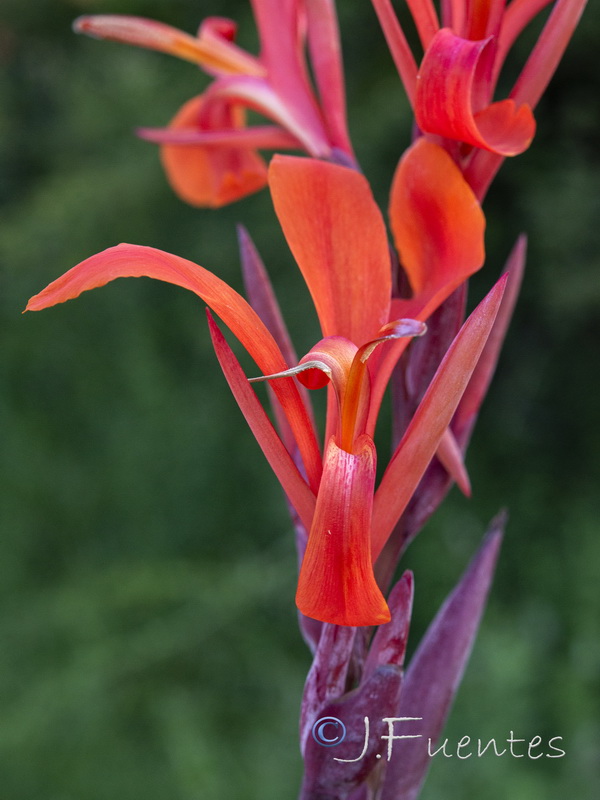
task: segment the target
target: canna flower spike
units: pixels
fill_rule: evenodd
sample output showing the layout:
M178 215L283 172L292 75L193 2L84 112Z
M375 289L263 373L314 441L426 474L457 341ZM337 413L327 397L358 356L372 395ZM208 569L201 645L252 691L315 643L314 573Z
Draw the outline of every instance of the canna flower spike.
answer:
M235 45L236 24L231 20L215 17L205 18L195 37L164 24L143 18L115 15L82 16L74 24L74 30L98 38L125 43L166 53L195 64L214 79L205 91L185 103L166 129L139 129L141 138L161 144L161 159L172 188L184 201L197 206L219 207L258 190L267 183L267 167L258 150L300 149L315 157L355 163L346 124L345 98L338 28L333 0L253 0L252 4L260 41L260 55L254 56ZM260 112L271 124L246 126L245 109ZM310 65L318 90L318 98L311 84L304 49L307 44L310 52Z
M381 399L395 364L412 337L424 335L426 318L483 260L483 217L473 194L448 155L435 144L421 139L407 152L397 170L390 210L396 243L406 258L414 296L404 300L392 299L391 262L385 226L365 178L355 170L317 160L278 156L271 163L269 180L276 213L314 301L324 338L291 369L271 333L246 301L213 273L184 259L147 247L120 244L82 262L29 301L28 309L37 311L120 277L144 275L179 285L196 293L216 313L253 358L275 396L286 433L280 438L218 327L209 315L210 334L223 372L246 419L309 536L299 576L297 604L305 616L339 625L364 626L387 622L390 613L374 576L373 566L444 436L489 334L504 289L502 280L467 321L451 346L377 486L374 435ZM311 388L330 385L325 442L322 449L317 441L310 405L301 385ZM445 180L441 186L431 185L431 171L441 163Z

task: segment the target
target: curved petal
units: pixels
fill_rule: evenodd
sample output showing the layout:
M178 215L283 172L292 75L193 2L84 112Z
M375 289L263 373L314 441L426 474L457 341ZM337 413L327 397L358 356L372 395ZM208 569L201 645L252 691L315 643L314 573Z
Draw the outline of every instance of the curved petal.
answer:
M389 213L391 226L397 250L413 291L413 298L395 298L391 305L391 317L412 317L425 321L455 289L483 265L485 257L484 242L485 218L476 197L456 164L444 149L421 136L403 156L396 171L391 189ZM367 432L372 432L384 392L393 370L407 343L401 340L389 348L379 363L372 394L370 418Z
M194 37L169 25L145 18L123 15L93 15L79 17L73 24L73 28L76 32L88 34L93 37L132 45L163 52L199 65L212 74L246 74L260 76L265 74L265 69L258 60L236 46L224 37L215 35L215 26L209 24L204 36L202 26L198 37Z
M289 108L293 110L296 120L304 128L311 131L311 137L320 139L328 154L330 144L320 111L316 103L305 61L305 46L307 19L306 0L252 0L253 11L259 33L260 45L260 61L267 68L268 82L275 95ZM307 147L308 151L315 156L325 155Z
M284 370L287 366L276 343L256 313L240 295L214 274L190 261L154 248L127 244L121 244L88 258L57 279L29 301L26 310L40 310L79 296L82 292L102 286L119 277L149 277L177 285L190 290L203 299L224 322L247 350L262 371L267 373ZM314 492L318 488L321 469L321 459L312 424L293 379L276 381L273 387L286 413L302 456L311 487Z
M180 198L194 206L219 207L239 199L262 188L267 183L267 170L263 159L253 150L225 144L202 146L198 144L164 144L161 148L161 158L169 183ZM203 94L186 102L171 122L168 130L174 133L198 133L229 130L236 132L243 130L243 112L226 101L211 102L209 107Z
M342 336L359 345L375 337L382 326L388 322L391 290L391 265L384 222L372 196L368 182L361 174L348 168L314 160L285 156L274 156L269 169L269 183L276 212L290 248L301 270L314 302L324 336Z
M380 345L390 341L401 339L408 339L424 335L427 329L424 323L416 320L408 319L401 319L389 323L380 330L377 338L363 345L359 348L354 357L347 378L347 385L341 410L341 427L340 442L343 448L350 449L351 444L358 435L369 432L366 428L370 411L371 387L370 371L368 365L374 352ZM377 373L377 366L373 365L373 373Z
M315 507L315 497L302 477L254 392L250 386L240 365L208 310L207 311L209 329L214 349L226 379L236 400L258 443L279 481L291 504L296 510L303 525L309 530L312 520Z
M473 192L466 182L459 168L443 148L421 137L402 157L395 174L391 191L389 212L391 226L397 250L415 296L422 306L440 293L444 295L437 300L438 304L459 285L482 266L485 257L484 244L485 217ZM414 316L399 308L392 316Z
M333 437L329 442L324 460L324 469L307 546L301 568L296 599L299 610L307 616L336 625L357 626L376 625L391 621L389 610L374 578L371 559L370 529L376 468L376 456L374 444L369 437L364 436L357 440L355 453L339 449Z
M289 101L271 85L271 81L250 76L241 75L224 77L217 80L205 91L206 99L222 98L249 108L262 114L278 123L297 139L308 153L314 157L327 158L331 155L331 147L320 119L313 119L302 113L302 107L294 101Z
M415 105L416 122L424 132L446 137L506 156L518 155L529 147L535 132L535 121L530 107L524 104L518 107L512 99L488 105L494 44L493 36L477 42L461 38L448 29L442 29L435 36L426 52L418 75Z

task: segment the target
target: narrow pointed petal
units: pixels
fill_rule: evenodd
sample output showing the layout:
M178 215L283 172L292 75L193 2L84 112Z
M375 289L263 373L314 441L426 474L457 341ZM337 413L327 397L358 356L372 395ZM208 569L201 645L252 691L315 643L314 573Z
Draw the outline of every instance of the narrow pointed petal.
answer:
M510 95L515 104L526 103L534 109L553 75L586 6L587 0L557 0L543 30ZM502 164L503 158L497 154L481 150L475 153L465 169L465 176L480 200L482 201L494 177ZM516 2L514 0L507 12L514 6L516 11Z
M365 178L354 170L320 161L284 156L274 156L269 169L269 183L276 212L291 250L302 272L315 304L324 336L340 335L359 345L375 337L382 326L388 322L391 290L391 266L384 223Z
M407 0L407 4L409 8L417 29L422 46L426 50L435 34L436 34L440 27L436 11L434 6L432 0Z
M401 159L395 174L391 192L389 213L394 239L413 291L420 306L425 303L430 309L429 313L461 283L481 267L485 257L483 237L485 228L485 219L479 203L455 163L444 149L421 137ZM399 308L404 305L398 301Z
M251 0L260 38L260 60L267 70L269 84L278 98L289 108L293 109L296 120L305 130L310 131L314 140L319 140L324 152L317 152L308 147L308 152L317 157L330 155L330 145L324 123L313 93L304 55L305 47L306 17L305 2L298 0Z
M176 145L182 146L187 145L199 147L231 147L239 149L267 149L271 150L292 149L300 149L300 143L288 133L277 126L270 126L266 125L237 128L229 128L210 130L202 130L189 127L155 128L138 128L136 132L139 137L145 140L159 144Z
M363 682L380 666L390 664L403 667L406 650L411 617L414 591L414 581L412 572L406 571L394 587L388 598L388 604L392 617L390 622L379 627L374 635L365 664L363 676Z
M396 451L387 468L375 497L372 532L373 560L377 559L396 523L403 512L438 447L444 432L448 426L476 365L490 332L500 304L507 280L504 275L469 317L446 354Z
M415 340L393 374L391 379L393 416L394 426L393 439L395 447L404 433L416 409L449 347L459 331L465 319L467 284L465 281L429 316L427 324L428 332L424 338Z
M443 728L468 660L481 618L493 576L505 521L503 514L493 521L481 547L456 587L446 600L427 631L411 661L405 679L398 712L398 716L422 718L414 732L420 734L422 739L406 739L388 765L381 800L416 800L430 764L427 745L428 737L435 744Z
M56 280L30 300L26 310L40 310L79 296L82 292L102 286L119 277L150 277L180 286L195 293L217 313L254 359L261 370L268 373L285 369L287 366L275 342L257 315L242 297L217 276L200 266L180 257L150 247L122 244L88 258ZM300 450L312 490L318 488L321 469L320 454L310 419L293 380L281 380L273 387L284 408Z
M527 103L533 108L537 105L557 67L575 30L588 0L557 0L542 32L517 81L510 95L516 103Z
M509 326L519 293L525 266L527 241L525 236L521 234L512 250L505 267L508 277L506 288L496 319L479 361L459 405L452 425L462 448L465 447L494 374L504 340Z
M214 349L226 379L239 406L250 428L289 500L296 511L303 525L309 529L314 515L316 498L302 477L283 443L277 434L254 392L250 386L240 365L214 321L209 311L207 311L210 333Z
M477 419L477 414L493 375L502 344L515 304L524 268L526 239L520 236L507 262L508 282L495 321L481 356L455 413L451 426L454 437L462 450L466 449L470 435ZM434 459L427 469L418 487L378 560L376 572L380 586L386 586L402 553L423 527L432 514L439 506L450 487L450 479L444 468Z
M390 0L371 0L377 15L391 54L405 89L410 105L414 107L417 80L417 66L413 55L393 8Z
M374 579L371 559L370 530L376 463L375 449L372 440L364 436L358 439L354 454L340 449L332 438L327 447L315 513L300 574L296 602L301 612L308 616L338 625L351 626L379 625L390 620L388 607Z
M332 145L352 156L352 149L347 128L345 91L340 38L334 0L307 0L306 7L307 14L308 40L313 70L320 97L322 111L327 127Z
M506 156L518 155L529 147L535 132L535 120L528 104L518 106L510 99L487 105L490 87L494 44L492 38L476 41L461 38L448 29L442 29L435 36L425 55L419 71L415 104L416 122L424 132L446 137Z
M207 147L196 144L164 144L161 148L161 160L171 187L181 199L194 206L217 208L239 199L264 187L267 180L267 170L263 159L251 149L237 147L238 143L231 145L210 143ZM208 109L205 95L200 95L186 102L170 123L168 130L173 134L210 134L211 129L228 130L236 137L243 134L243 111L225 102L212 103Z
M494 67L493 84L494 86L509 51L519 35L537 14L554 0L512 0L504 12L498 37L498 44Z
M238 237L243 277L247 296L251 305L263 322L275 340L286 362L291 365L298 361L291 339L284 321L270 280L262 260L248 232L243 226L238 225ZM268 389L280 432L288 450L292 453L295 444L291 430L282 409L269 385ZM301 386L300 391L306 408L311 412L311 404L306 390Z
M231 43L213 36L209 37L194 37L168 25L152 20L133 16L119 15L80 16L73 24L74 30L96 38L129 44L166 53L191 62L204 68L211 73L222 74L246 74L260 76L265 75L265 70L259 61Z
M247 295L251 305L263 322L275 340L284 358L288 364L295 364L298 359L282 314L272 285L263 262L254 243L245 226L239 225L237 229L242 271Z
M465 466L463 453L456 440L450 428L447 428L441 439L436 452L436 456L448 473L456 483L461 492L467 497L471 497L471 485L468 473Z

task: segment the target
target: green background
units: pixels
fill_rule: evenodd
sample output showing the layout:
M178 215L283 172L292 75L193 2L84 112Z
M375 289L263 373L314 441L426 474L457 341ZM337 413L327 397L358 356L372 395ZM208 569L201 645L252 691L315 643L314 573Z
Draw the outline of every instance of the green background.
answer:
M121 240L152 245L195 260L241 289L234 225L245 222L269 266L299 353L318 339L317 325L295 266L277 227L267 191L218 212L187 208L167 188L154 146L134 138L135 125L160 126L208 82L193 66L162 55L74 36L69 22L80 13L117 11L158 18L192 32L207 14L231 15L240 22L240 43L255 48L254 28L246 3L170 0L2 0L0 7L0 496L0 795L8 800L190 800L204 797L279 800L296 797L302 768L297 745L298 706L309 657L297 631L293 601L295 564L292 536L281 492L235 406L211 351L202 304L190 293L144 280L123 281L41 314L20 315L29 297L78 261ZM488 264L474 282L473 302L491 285L518 233L530 234L526 284L496 380L477 427L468 460L475 496L468 502L454 490L404 559L416 573L416 602L411 648L470 558L490 518L504 505L512 514L488 611L446 734L453 743L461 737L564 737L563 759L436 758L422 800L595 798L598 787L600 642L599 638L598 351L600 290L599 9L592 3L537 114L540 129L531 151L504 166L486 201ZM410 113L369 3L340 2L353 141L382 208L396 161L410 141ZM518 68L534 36L534 29L521 39L509 71Z

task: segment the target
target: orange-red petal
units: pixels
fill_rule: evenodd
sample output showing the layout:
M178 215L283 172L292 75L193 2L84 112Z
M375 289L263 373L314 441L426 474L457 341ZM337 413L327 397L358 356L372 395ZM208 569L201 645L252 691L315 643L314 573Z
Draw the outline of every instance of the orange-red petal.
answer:
M389 213L394 240L413 292L411 299L396 298L392 300L390 318L412 317L424 321L457 287L482 266L485 257L484 242L485 218L476 197L453 160L444 149L421 136L402 157L395 174L391 191ZM398 359L407 345L407 340L401 340L389 347L379 364L373 387L368 431L372 432L385 389Z
M388 320L391 290L391 265L384 223L365 177L352 169L316 160L284 156L274 156L269 169L269 183L276 212L291 250L302 272L315 304L324 337L340 335L359 345L376 336L378 331Z
M224 36L217 36L218 28L209 19L206 27L202 26L197 38L169 25L149 19L132 16L116 15L102 15L82 16L75 20L73 27L76 32L84 33L93 37L132 45L163 52L199 65L209 72L219 74L247 74L260 76L265 74L265 69L258 60L236 46Z
M340 449L332 436L328 444L324 460L324 469L317 499L315 514L301 568L296 599L299 610L307 616L336 625L361 626L382 624L390 620L389 610L374 578L371 559L370 531L376 466L376 456L374 444L368 436L358 438L353 454Z
M180 257L150 247L122 244L88 258L57 279L29 301L27 310L40 310L79 296L84 291L102 286L119 277L150 277L186 288L201 297L221 318L250 354L262 371L268 373L284 370L287 366L276 343L256 313L240 295L217 276L200 266ZM319 484L321 459L311 420L292 378L274 382L273 388L285 411L298 445L311 486L315 491Z
M524 104L518 107L511 99L489 105L489 91L491 86L494 37L474 41L457 36L449 29L441 29L434 37L426 52L418 74L415 110L416 123L425 132L453 139L506 156L517 155L528 148L535 133L535 121L530 107Z
M403 156L396 171L392 185L389 210L391 227L400 258L421 311L425 304L439 303L483 264L485 256L484 245L485 217L473 192L466 182L459 168L444 149L421 137ZM401 307L393 316L411 316Z
M169 183L180 198L192 205L202 207L220 207L261 189L267 183L267 170L263 159L253 150L240 146L212 145L163 144L161 148L161 158ZM180 109L169 125L170 131L184 131L239 130L244 125L243 112L225 100L210 101L210 107L206 107L204 95L200 95L191 99Z
M491 330L504 292L507 276L503 276L470 316L459 332L441 363L408 428L397 448L385 472L375 497L372 534L373 560L377 559L393 528L400 517L437 449L444 433L449 424L482 352Z
M303 525L309 529L312 522L315 506L315 497L301 475L250 385L239 363L207 309L208 324L214 349L226 379L241 410L259 445L282 486L291 504L296 510Z

